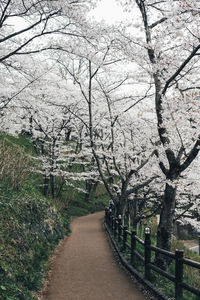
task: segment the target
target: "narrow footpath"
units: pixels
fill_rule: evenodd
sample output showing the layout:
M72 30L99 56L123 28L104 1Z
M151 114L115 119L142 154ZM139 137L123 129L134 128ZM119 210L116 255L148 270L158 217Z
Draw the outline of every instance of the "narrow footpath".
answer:
M58 251L52 267L50 281L42 299L45 300L128 300L144 300L146 299L137 288L131 280L120 268L115 260L102 225L103 213L97 213L75 219L72 223L72 233L64 242Z

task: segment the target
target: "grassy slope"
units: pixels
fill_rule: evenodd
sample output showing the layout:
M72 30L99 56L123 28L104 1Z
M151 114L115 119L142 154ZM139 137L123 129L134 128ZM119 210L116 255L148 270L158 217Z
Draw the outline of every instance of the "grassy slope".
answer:
M102 209L107 200L107 196L104 189L100 186L91 196L89 201L85 203L83 193L78 193L71 188L65 187L60 198L53 200L43 197L41 188L42 178L40 175L30 174L28 171L23 174L21 167L31 166L32 161L26 161L24 157L25 153L30 154L34 154L34 149L31 142L28 137L22 136L18 138L2 135L0 138L0 156L3 152L7 152L7 158L0 162L2 166L5 161L5 168L8 172L4 171L5 174L0 177L0 299L5 300L29 300L34 299L34 294L41 286L43 277L48 268L47 262L49 257L61 238L69 232L69 220L71 216L75 216L82 215ZM16 171L12 173L13 168ZM12 162L12 155L14 159Z

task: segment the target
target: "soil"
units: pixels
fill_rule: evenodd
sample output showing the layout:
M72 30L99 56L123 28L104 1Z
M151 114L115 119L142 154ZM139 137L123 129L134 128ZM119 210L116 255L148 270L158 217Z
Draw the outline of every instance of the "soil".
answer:
M146 298L139 290L136 284L124 273L115 260L102 225L103 213L101 212L75 219L72 223L72 234L62 242L58 249L52 264L51 275L47 286L40 299L45 300L124 300L145 300Z
M193 247L198 246L198 242L195 240L181 240L183 243L185 247L189 248L189 249Z

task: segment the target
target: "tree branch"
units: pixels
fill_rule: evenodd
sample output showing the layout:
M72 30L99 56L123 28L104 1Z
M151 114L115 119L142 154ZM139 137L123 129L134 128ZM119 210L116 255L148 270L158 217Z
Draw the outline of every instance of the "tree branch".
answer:
M151 178L140 184L137 184L130 189L131 190L126 191L126 197L127 197L131 194L137 191L146 186L150 183L155 179L159 177L157 174L156 176L154 176Z
M185 161L181 166L180 164L180 172L184 171L193 161L197 156L199 152L200 148L200 137L199 137L195 144L193 148L190 152Z
M162 95L166 95L165 94L171 82L176 79L176 78L184 68L196 54L200 48L200 43L191 53L185 60L173 75L167 80L165 85L162 91Z

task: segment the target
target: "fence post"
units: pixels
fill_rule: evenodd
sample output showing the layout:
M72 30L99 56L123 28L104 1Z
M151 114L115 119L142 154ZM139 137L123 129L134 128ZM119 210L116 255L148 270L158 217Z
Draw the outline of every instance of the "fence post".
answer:
M198 237L198 241L199 251L199 256L200 254L200 234Z
M111 220L112 218L112 224L111 222L112 226L111 225L112 228L112 233L114 233L114 227L115 223L115 219L112 215Z
M121 223L122 225L121 219L121 215L119 215L118 218L118 242L122 241L121 240Z
M150 228L146 227L145 230L145 244L144 242L145 250L145 279L150 280L150 269L148 265L150 262L151 264L151 248L150 250L151 243L150 232Z
M118 226L117 222L117 218L114 218L114 237L116 237L117 231L117 224Z
M112 228L112 212L110 208L108 212L109 214L109 226L111 230Z
M182 298L182 296L183 290L181 285L183 281L183 258L184 252L185 251L176 249L175 254L175 299L177 300L181 300Z
M122 251L125 251L126 249L127 235L127 228L129 227L125 226L123 228L123 242Z
M135 235L136 237L136 232L135 230L131 232L131 263L133 266L135 259L135 254L136 246L136 242Z

